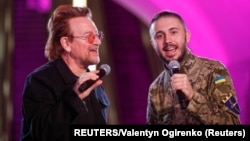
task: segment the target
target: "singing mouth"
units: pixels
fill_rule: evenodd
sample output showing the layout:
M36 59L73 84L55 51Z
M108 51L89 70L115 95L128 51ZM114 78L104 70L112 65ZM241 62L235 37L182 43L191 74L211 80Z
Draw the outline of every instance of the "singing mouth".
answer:
M166 51L173 51L177 49L179 47L175 46L167 46L169 47L164 47L163 50Z
M173 58L177 53L178 46L170 45L172 46L167 46L163 48L164 53L165 51L164 56L168 58Z

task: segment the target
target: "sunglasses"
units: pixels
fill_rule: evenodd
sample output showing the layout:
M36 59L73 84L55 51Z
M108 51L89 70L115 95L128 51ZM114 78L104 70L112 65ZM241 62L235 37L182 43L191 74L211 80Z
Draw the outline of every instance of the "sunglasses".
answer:
M78 36L71 36L74 38L79 38L85 40L89 41L87 42L91 44L94 42L94 41L96 37L100 39L101 41L104 37L104 35L102 31L98 31L97 33L90 32L85 34L86 35Z

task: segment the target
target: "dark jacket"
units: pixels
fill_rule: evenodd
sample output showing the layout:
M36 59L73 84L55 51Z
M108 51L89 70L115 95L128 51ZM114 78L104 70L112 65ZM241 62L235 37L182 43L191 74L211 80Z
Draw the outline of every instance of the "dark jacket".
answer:
M78 77L73 74L68 67L65 62L61 59L54 60L56 61L49 62L38 68L28 75L25 84L23 93L22 120L22 131L21 140L24 141L28 140L41 141L57 140L64 141L69 140L70 132L70 128L72 125L101 124L106 124L107 118L107 109L110 103L104 90L103 86L99 86L93 90L91 94L87 97L85 101L82 101L73 90L73 87Z

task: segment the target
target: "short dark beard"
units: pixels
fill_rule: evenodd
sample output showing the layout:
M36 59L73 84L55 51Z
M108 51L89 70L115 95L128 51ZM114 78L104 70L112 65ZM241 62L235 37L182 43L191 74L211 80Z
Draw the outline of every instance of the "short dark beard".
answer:
M178 62L182 62L184 58L184 57L187 53L187 48L186 46L183 53L177 60Z

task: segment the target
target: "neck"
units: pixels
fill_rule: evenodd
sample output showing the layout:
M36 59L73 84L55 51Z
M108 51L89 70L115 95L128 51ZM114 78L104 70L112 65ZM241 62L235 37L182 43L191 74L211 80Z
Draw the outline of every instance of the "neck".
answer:
M62 54L62 58L65 62L69 68L72 72L74 74L77 76L79 76L83 73L87 71L87 67L83 66L80 62L78 62L67 56L63 55Z

